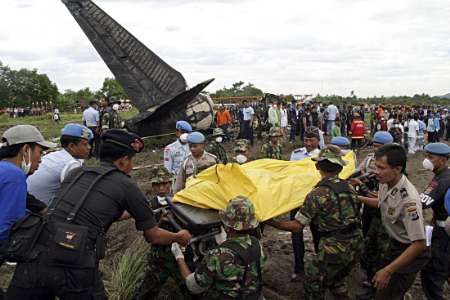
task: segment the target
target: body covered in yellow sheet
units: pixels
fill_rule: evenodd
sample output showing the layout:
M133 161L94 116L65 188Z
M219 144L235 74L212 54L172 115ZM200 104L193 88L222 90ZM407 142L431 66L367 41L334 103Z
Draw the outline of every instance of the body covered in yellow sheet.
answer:
M247 196L254 204L259 221L264 221L288 212L302 205L306 196L320 180L320 175L315 166L315 162L310 159L299 161L285 161L269 159L262 159L239 165L234 163L225 165L221 164L208 168L195 177L189 179L184 190L177 193L174 197L174 202L180 202L196 207L223 210L226 206L229 200L238 195ZM340 174L340 178L349 178L355 170L356 166L355 156L353 152L349 152L343 157L347 164Z

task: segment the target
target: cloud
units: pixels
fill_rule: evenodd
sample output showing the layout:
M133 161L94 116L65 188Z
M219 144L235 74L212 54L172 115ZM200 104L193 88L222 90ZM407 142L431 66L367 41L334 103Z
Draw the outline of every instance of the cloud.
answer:
M302 3L292 0L278 2L267 0L99 0L95 2L128 30L172 66L183 74L191 86L208 78L215 77L216 81L208 88L212 91L240 80L253 83L265 91L279 93L313 93L346 95L352 90L365 96L425 93L440 95L449 92L450 70L450 5L447 0L425 1L416 0L380 1L329 0ZM88 86L94 89L100 87L104 77L112 75L64 5L58 1L2 0L3 19L0 25L0 59L12 67L39 68L39 72L46 72L61 89L76 89Z

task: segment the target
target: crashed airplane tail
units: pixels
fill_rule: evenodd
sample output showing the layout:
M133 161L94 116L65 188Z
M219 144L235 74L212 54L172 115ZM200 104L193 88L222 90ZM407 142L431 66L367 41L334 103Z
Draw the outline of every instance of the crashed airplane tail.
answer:
M106 64L127 93L140 112L137 116L127 121L127 128L143 136L165 133L173 131L177 120L182 119L190 122L197 129L207 129L213 121L213 105L209 96L200 93L213 79L203 82L188 91L186 82L182 74L175 70L149 49L94 3L90 0L62 0Z

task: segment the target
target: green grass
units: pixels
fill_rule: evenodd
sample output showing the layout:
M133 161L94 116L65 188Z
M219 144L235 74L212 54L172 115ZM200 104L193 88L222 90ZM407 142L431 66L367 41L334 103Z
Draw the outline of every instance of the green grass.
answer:
M17 125L27 124L36 126L47 139L58 138L60 135L61 130L66 124L71 123L82 123L82 114L66 113L61 114L61 121L57 124L53 122L51 114L50 113L42 116L34 116L30 117L18 118L13 119L6 115L0 115L0 133L1 133L10 127ZM129 112L124 112L120 114L123 119L128 119L138 113L135 109L134 109Z
M146 254L149 248L147 243L141 238L137 238L125 251L122 255L118 255L112 266L110 282L105 283L109 299L114 300L121 300L130 299L144 276L144 271L146 263Z

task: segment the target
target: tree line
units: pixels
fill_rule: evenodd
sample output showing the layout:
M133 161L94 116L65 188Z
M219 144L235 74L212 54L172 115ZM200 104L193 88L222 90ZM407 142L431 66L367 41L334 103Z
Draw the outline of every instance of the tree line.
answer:
M51 102L54 107L62 109L71 109L78 106L81 101L88 101L96 99L105 99L110 100L127 99L128 97L123 88L114 78L105 78L102 86L99 90L94 91L89 88L85 88L78 90L72 90L70 89L60 92L56 84L52 82L46 74L39 73L37 69L28 69L24 68L15 70L4 64L0 60L0 108L11 107L30 107L34 104L39 105L46 102L48 107Z
M94 91L87 87L79 90L67 90L60 92L56 84L52 82L46 74L39 73L37 69L28 70L24 68L15 70L4 64L0 61L0 108L11 107L31 107L33 103L51 102L56 107L63 109L71 109L79 106L81 101L87 102L96 99L105 99L110 100L127 99L128 97L122 86L114 78L105 78L102 87L98 90ZM450 97L442 97L432 96L425 94L417 94L412 96L370 97L358 97L353 94L349 97L345 97L337 95L328 95L324 96L318 94L315 98L318 102L341 104L386 104L411 105L409 106L431 104L446 105L450 104ZM264 92L251 83L246 84L242 81L238 81L229 87L224 87L211 94L212 98L229 97L263 96Z

